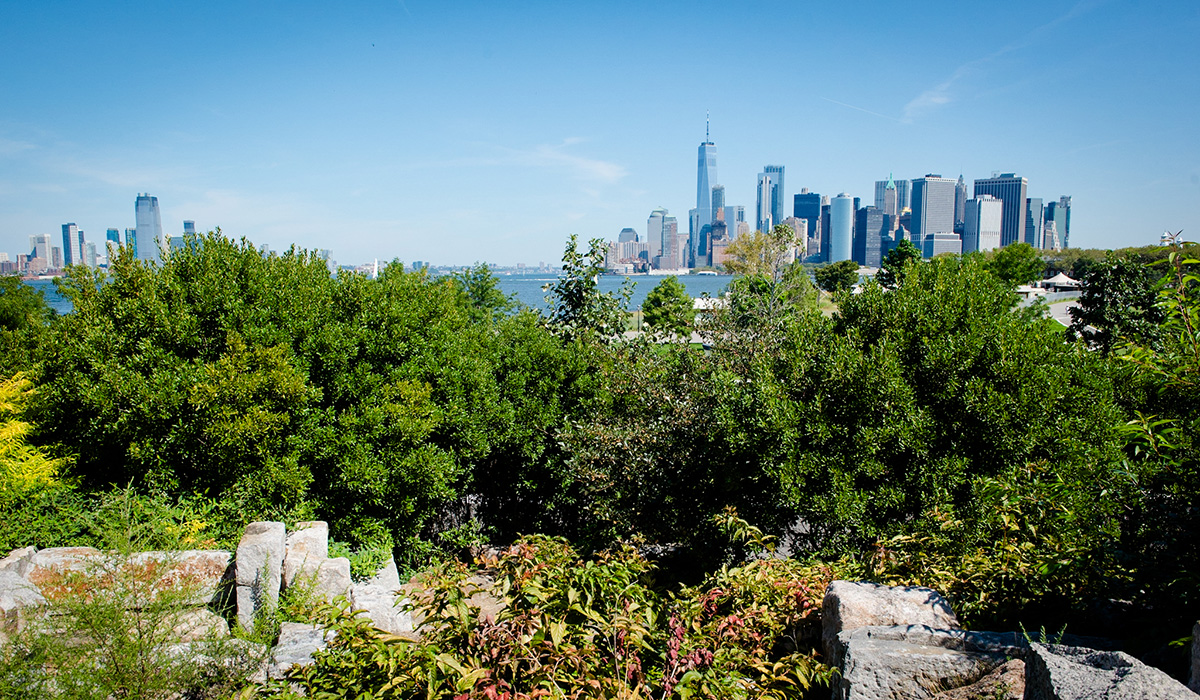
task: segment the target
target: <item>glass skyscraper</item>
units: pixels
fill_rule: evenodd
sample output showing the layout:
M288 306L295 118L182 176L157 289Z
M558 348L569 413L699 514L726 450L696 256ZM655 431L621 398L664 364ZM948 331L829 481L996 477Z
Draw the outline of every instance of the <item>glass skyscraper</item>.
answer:
M854 223L854 216L853 199L845 192L832 199L830 214L830 235L829 258L828 262L832 263L852 259L852 243Z
M938 234L954 234L955 212L955 181L933 174L929 174L924 177L914 179L912 183L911 204L911 230L913 242L919 244L927 236Z
M135 250L137 259L160 262L160 243L162 239L162 229L160 212L157 198L146 194L139 194L135 203Z
M75 223L62 224L63 247L64 253L64 264L68 266L74 264L83 264L83 233L78 230Z
M692 265L702 264L707 247L705 239L709 233L704 228L711 229L713 213L712 189L717 183L716 149L714 143L710 140L706 127L706 140L699 145L698 155L697 198L694 218L692 217L692 227L689 244Z

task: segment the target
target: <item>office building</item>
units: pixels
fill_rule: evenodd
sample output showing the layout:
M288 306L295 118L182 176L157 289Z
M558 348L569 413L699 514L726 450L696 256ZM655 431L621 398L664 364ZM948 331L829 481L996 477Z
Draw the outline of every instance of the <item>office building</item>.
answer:
M790 263L796 260L803 260L806 255L807 250L808 228L807 220L789 216L782 221L781 225L788 227L793 231L794 244L785 257L785 262Z
M875 208L886 214L894 217L899 214L900 209L899 205L897 187L890 173L887 181L876 181L875 186Z
M62 234L65 265L82 264L83 260L83 232L79 231L76 224L72 223L62 224Z
M911 209L911 180L899 180L894 182L897 194L897 211L902 214L904 210Z
M1043 224L1043 242L1041 248L1048 251L1058 251L1062 249L1061 241L1058 236L1056 222L1052 220L1046 220Z
M991 178L974 181L974 197L986 194L995 197L1003 203L1003 218L1001 240L1001 247L1014 243L1024 241L1024 232L1026 221L1027 180L1012 173L1006 173Z
M852 259L852 243L854 224L854 218L853 199L846 193L841 193L832 200L830 212L830 241L828 262L832 263Z
M712 213L710 221L715 221L724 216L725 198L725 187L722 185L716 185L712 188L711 199Z
M30 246L29 259L39 258L44 260L49 267L51 261L50 256L50 250L52 243L50 234L38 234L29 236Z
M129 248L130 252L134 258L137 258L137 249L136 228L126 228L124 232L125 247Z
M757 214L756 225L759 231L768 232L777 224L781 223L785 217L784 208L785 193L784 184L784 166L774 165L767 165L758 176L757 199Z
M690 256L694 265L702 266L707 248L707 239L713 216L712 189L718 182L715 144L711 141L706 121L706 139L698 147L697 193L696 207L689 218Z
M135 246L137 259L142 260L160 262L160 245L164 244L159 206L157 198L146 194L138 194L135 204Z
M744 206L740 205L725 205L723 214L727 229L727 235L732 239L736 239L741 230L741 225L745 224L745 215Z
M192 235L196 235L195 225L194 221L188 220L183 220L183 235L186 236Z
M981 195L966 201L962 252L990 251L1000 247L1002 226L1003 202L989 195Z
M852 259L861 266L870 267L880 267L883 256L887 253L887 243L890 239L891 230L890 221L891 217L878 208L872 206L859 209L856 213L854 221L855 226L852 244Z
M1069 248L1070 217L1071 201L1071 196L1063 196L1056 202L1052 201L1046 206L1045 219L1047 223L1053 221L1055 225L1057 238L1062 249Z
M647 221L646 240L650 247L650 254L652 260L661 254L663 249L663 219L667 214L667 210L661 207L652 211Z
M638 241L638 235L635 229L626 227L622 229L618 236L618 242L622 243L627 242L634 242Z
M954 232L955 181L935 174L912 180L911 206L911 231L913 242L919 244L926 236Z
M85 265L91 268L98 267L97 249L94 241L85 241L83 247L83 260Z
M63 252L61 247L56 246L52 246L50 250L50 269L61 269L64 267Z
M1023 241L1035 248L1040 248L1042 244L1042 229L1044 209L1042 198L1027 198L1025 209L1025 228Z
M948 233L932 233L921 239L922 257L931 258L939 254L948 253L961 256L962 250L962 238L956 233L950 232Z
M963 232L965 220L965 203L967 199L967 190L964 179L961 172L955 187L955 200L954 209L955 213L954 224L954 231L961 234Z

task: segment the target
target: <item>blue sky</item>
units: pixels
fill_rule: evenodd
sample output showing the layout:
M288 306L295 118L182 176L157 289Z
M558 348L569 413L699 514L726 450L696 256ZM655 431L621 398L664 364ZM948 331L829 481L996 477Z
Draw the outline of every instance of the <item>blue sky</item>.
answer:
M184 219L274 247L330 248L341 264L393 258L448 264L558 262L566 236L613 238L626 225L644 232L649 211L664 205L685 224L695 200L696 152L708 110L728 203L754 208L756 174L768 163L785 165L788 195L802 188L872 198L874 180L937 173L969 180L1003 170L1028 177L1031 196L1073 195L1072 244L1079 248L1152 244L1166 228L1200 240L1200 2L839 2L521 2L485 3L414 0L148 3L0 0L0 251L23 252L32 233L60 234L61 223L75 222L96 240L107 227L132 228L137 193L157 195L166 232L178 234Z

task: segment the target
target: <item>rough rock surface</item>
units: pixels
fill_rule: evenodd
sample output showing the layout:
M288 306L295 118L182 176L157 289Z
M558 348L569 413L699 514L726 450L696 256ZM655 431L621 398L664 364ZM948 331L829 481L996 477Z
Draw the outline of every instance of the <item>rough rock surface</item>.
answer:
M349 593L352 582L351 577L350 560L340 557L324 560L317 570L314 580L314 594L331 603L338 596L349 597Z
M402 585L394 557L389 557L388 561L371 580L366 583L378 586L389 591L396 591L400 590Z
M970 685L937 693L931 697L935 700L1023 700L1025 684L1025 663L1019 659L1012 659L983 677L978 681Z
M32 559L38 550L33 546L15 549L6 557L0 561L0 572L10 572L22 577L26 576L32 565Z
M286 530L283 522L255 522L247 525L237 549L236 560L236 596L238 621L245 629L252 629L256 612L260 609L277 606L282 576L282 567L285 551Z
M311 577L328 557L328 524L323 521L309 521L297 523L293 531L287 535L283 568L283 587L291 586L297 577L302 575Z
M1193 626L1190 672L1188 686L1194 693L1200 693L1200 620Z
M285 622L281 626L278 642L272 651L268 674L272 678L281 678L295 665L305 666L314 663L314 653L327 647L328 642L336 636L335 632L329 631L312 624Z
M207 639L217 639L229 637L229 627L226 620L206 608L197 608L183 611L177 616L174 628L174 636L182 643L192 642Z
M176 643L166 648L167 655L173 657L186 657L202 665L218 664L244 673L250 682L261 683L266 681L270 653L270 649L264 645L241 639L229 638L212 641L197 641Z
M38 550L28 561L25 578L40 588L59 582L65 572L85 572L102 560L103 556L99 550L91 547L61 547Z
M137 564L157 562L168 567L159 583L160 587L189 592L189 603L197 606L216 605L220 607L226 592L224 583L232 576L232 556L230 552L219 550L188 550L184 551L153 551L137 553L130 557L130 561Z
M1017 635L936 629L921 625L883 627L863 627L841 633L836 641L840 649L841 673L835 682L833 697L837 700L880 700L896 698L924 699L944 690L957 688L973 683L1005 663L1014 653L1021 654Z
M403 611L404 599L398 599L396 593L372 584L353 584L350 589L350 598L353 610L362 610L375 627L388 633L416 639L415 626L411 613Z
M960 625L948 601L939 592L923 587L891 587L865 582L835 581L827 587L822 608L822 640L828 663L836 667L840 662L840 650L836 643L840 634L860 627L906 625L923 625L938 629L958 629Z
M0 643L5 642L11 634L20 631L27 622L32 611L45 605L47 601L32 583L12 571L0 571Z
M1033 643L1026 659L1026 684L1025 697L1031 700L1083 700L1087 699L1124 700L1144 699L1151 700L1195 700L1195 695L1185 686L1158 669L1147 666L1128 654L1115 651L1099 651L1086 648Z

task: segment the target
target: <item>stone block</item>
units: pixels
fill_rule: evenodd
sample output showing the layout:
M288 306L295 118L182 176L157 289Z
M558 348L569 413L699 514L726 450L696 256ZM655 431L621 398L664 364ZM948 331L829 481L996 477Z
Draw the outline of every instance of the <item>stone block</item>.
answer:
M262 609L277 606L282 577L282 567L285 553L286 531L283 522L256 522L247 525L237 549L235 568L237 615L238 622L246 629L253 629L255 614Z
M0 571L0 643L6 642L9 636L20 631L29 621L35 611L45 606L47 602L35 585L12 571Z
M897 698L916 700L933 697L936 693L974 683L1007 661L1010 656L985 644L974 644L958 630L937 630L922 626L882 628L878 627L860 628L842 633L839 637L842 647L840 673L834 682L833 696L834 700L891 700Z
M1020 700L1024 699L1025 677L1025 663L1019 659L1012 659L983 677L978 681L970 685L933 694L932 700Z
M1082 700L1096 698L1108 700L1195 700L1195 694L1185 686L1161 671L1143 664L1135 658L1119 651L1102 651L1079 647L1031 643L1031 650L1026 659L1025 697L1029 700Z
M840 662L837 640L840 633L861 627L922 625L938 629L958 629L960 625L948 601L939 592L923 587L891 587L867 582L833 581L826 590L822 608L822 640L828 664L838 666Z
M181 611L176 617L173 633L179 643L186 643L209 639L221 639L229 636L229 626L226 620L205 607Z
M34 555L38 551L35 545L23 548L15 549L6 557L0 561L0 572L12 572L21 577L25 577L32 566L32 560Z
M311 624L286 622L281 625L278 642L271 652L271 660L268 670L269 678L281 679L295 666L305 666L313 664L315 653L326 648L329 642L336 637L336 632L327 630Z
M403 585L400 579L397 567L393 556L389 556L387 563L367 583L378 586L389 591L399 591Z
M414 620L412 614L403 610L404 599L400 598L393 592L372 584L353 584L350 588L350 599L353 610L358 610L370 620L375 627L387 633L416 639Z
M30 558L26 567L25 579L42 589L49 585L55 585L61 582L64 574L75 572L83 573L103 564L104 556L99 550L91 547L59 547L39 550Z
M352 584L349 559L342 557L323 560L317 571L314 583L314 593L327 602L331 602L339 596L348 598L350 589Z
M299 574L312 575L328 557L328 524L322 521L308 521L297 523L293 531L286 536L285 555L283 567L283 588L290 586Z
M214 605L221 608L229 586L232 582L232 556L230 552L221 550L187 550L183 551L150 551L133 554L129 559L130 563L140 566L157 564L165 568L158 574L162 578L155 584L161 589L188 593L188 599L185 604L200 606Z

